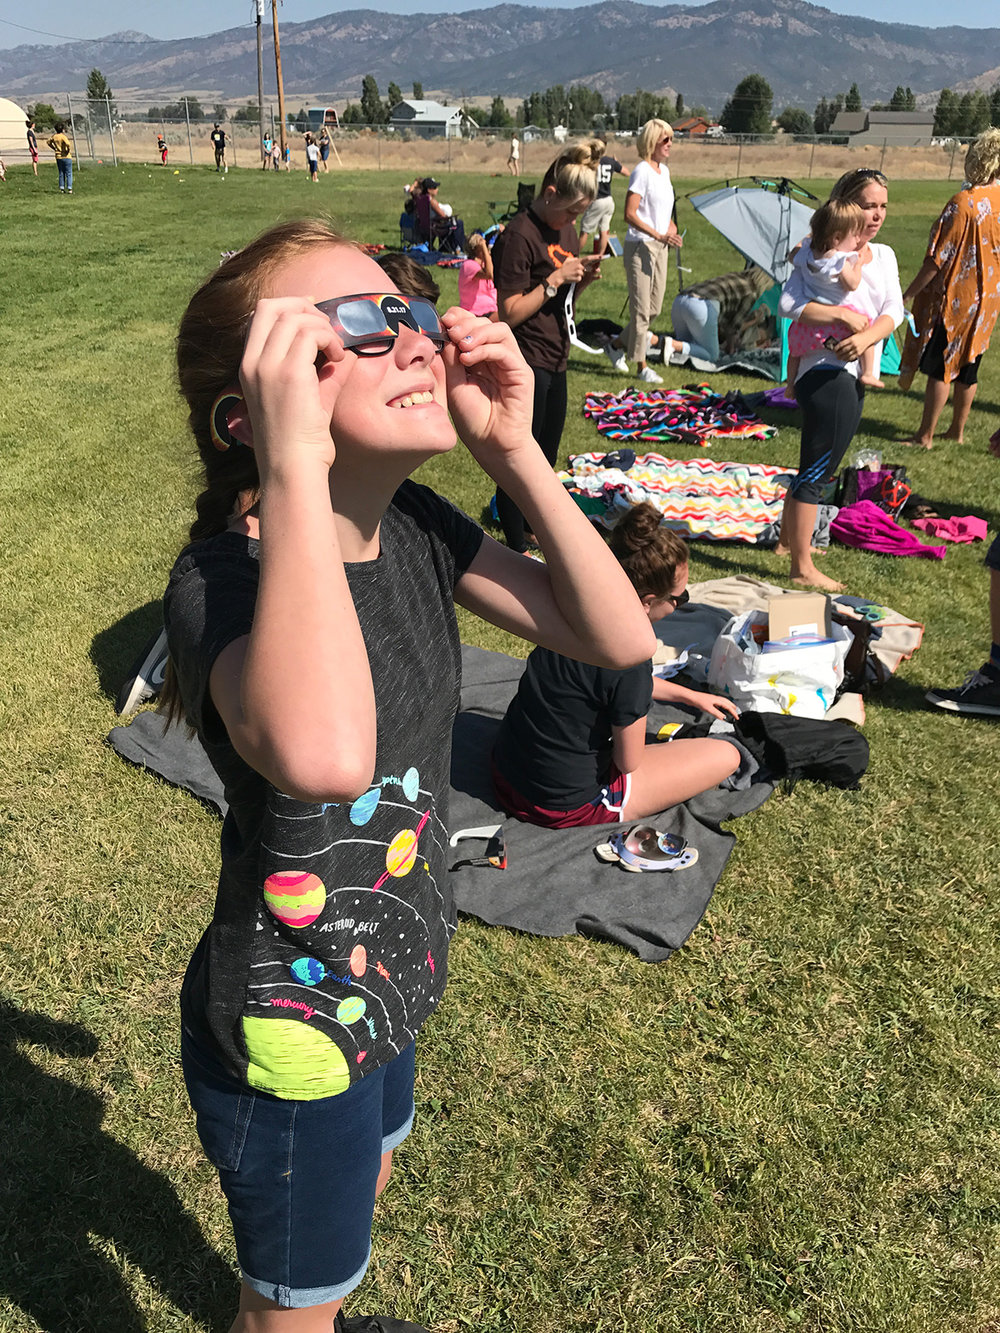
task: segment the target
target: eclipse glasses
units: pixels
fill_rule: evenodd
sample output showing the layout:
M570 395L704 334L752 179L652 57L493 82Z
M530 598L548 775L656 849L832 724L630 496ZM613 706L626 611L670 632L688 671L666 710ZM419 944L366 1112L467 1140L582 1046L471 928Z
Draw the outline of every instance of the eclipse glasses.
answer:
M429 338L439 353L445 347L446 335L434 305L426 298L397 294L381 294L367 293L334 298L318 303L316 308L326 315L345 348L360 356L383 356L390 352L401 328L405 327Z

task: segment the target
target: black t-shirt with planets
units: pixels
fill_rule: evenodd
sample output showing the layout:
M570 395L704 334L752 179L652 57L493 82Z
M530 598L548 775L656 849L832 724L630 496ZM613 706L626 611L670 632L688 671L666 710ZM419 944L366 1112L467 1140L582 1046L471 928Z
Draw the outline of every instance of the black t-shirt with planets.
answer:
M209 697L209 675L220 650L251 630L258 581L257 542L232 532L187 547L174 566L164 603L169 649L187 716L224 784L229 808L222 832L222 866L212 920L190 963L182 992L182 1017L197 1042L208 1046L239 1079L280 1097L307 1100L335 1094L404 1050L441 998L447 975L447 948L456 923L445 863L451 727L459 701L461 653L453 602L454 584L477 554L483 533L470 519L427 488L406 481L382 520L380 558L345 568L368 651L377 707L377 766L371 789L350 805L305 805L278 792L238 757ZM288 688L294 688L295 644L288 645Z

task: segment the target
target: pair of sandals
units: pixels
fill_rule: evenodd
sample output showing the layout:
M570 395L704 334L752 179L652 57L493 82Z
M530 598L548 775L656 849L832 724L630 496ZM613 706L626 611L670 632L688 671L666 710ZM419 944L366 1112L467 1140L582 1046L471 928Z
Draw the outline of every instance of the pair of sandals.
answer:
M687 869L696 863L699 855L697 849L689 847L685 839L676 834L661 833L652 826L637 825L624 832L617 833L607 842L599 844L593 849L599 860L608 863L617 863L622 870L639 873L646 871L673 871Z

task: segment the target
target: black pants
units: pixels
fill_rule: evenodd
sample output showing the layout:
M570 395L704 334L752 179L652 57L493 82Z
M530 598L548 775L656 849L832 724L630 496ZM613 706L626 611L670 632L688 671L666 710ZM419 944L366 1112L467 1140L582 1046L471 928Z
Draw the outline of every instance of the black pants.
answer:
M550 465L554 466L557 458L567 409L566 371L552 372L532 367L534 386L532 433ZM497 510L506 543L513 550L523 552L527 549L524 518L517 506L499 487L497 493Z
M792 498L805 504L820 504L829 481L837 471L860 423L864 399L864 387L858 379L844 370L820 366L806 372L795 384L795 393L803 414L798 475L788 491Z

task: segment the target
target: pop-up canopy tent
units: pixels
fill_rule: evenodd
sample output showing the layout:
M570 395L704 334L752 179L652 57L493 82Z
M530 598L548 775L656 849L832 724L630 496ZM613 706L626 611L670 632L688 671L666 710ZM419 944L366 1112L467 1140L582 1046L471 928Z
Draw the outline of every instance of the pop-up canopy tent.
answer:
M726 182L707 191L692 192L686 196L696 210L750 262L759 265L774 279L776 285L761 299L776 316L780 288L793 270L787 254L808 234L814 208L803 200L819 204L817 198L788 178L770 179L751 177L744 181ZM883 347L882 370L883 374L899 374L899 349L891 337ZM788 354L787 331L789 321L778 319L781 341L781 378L785 376Z

